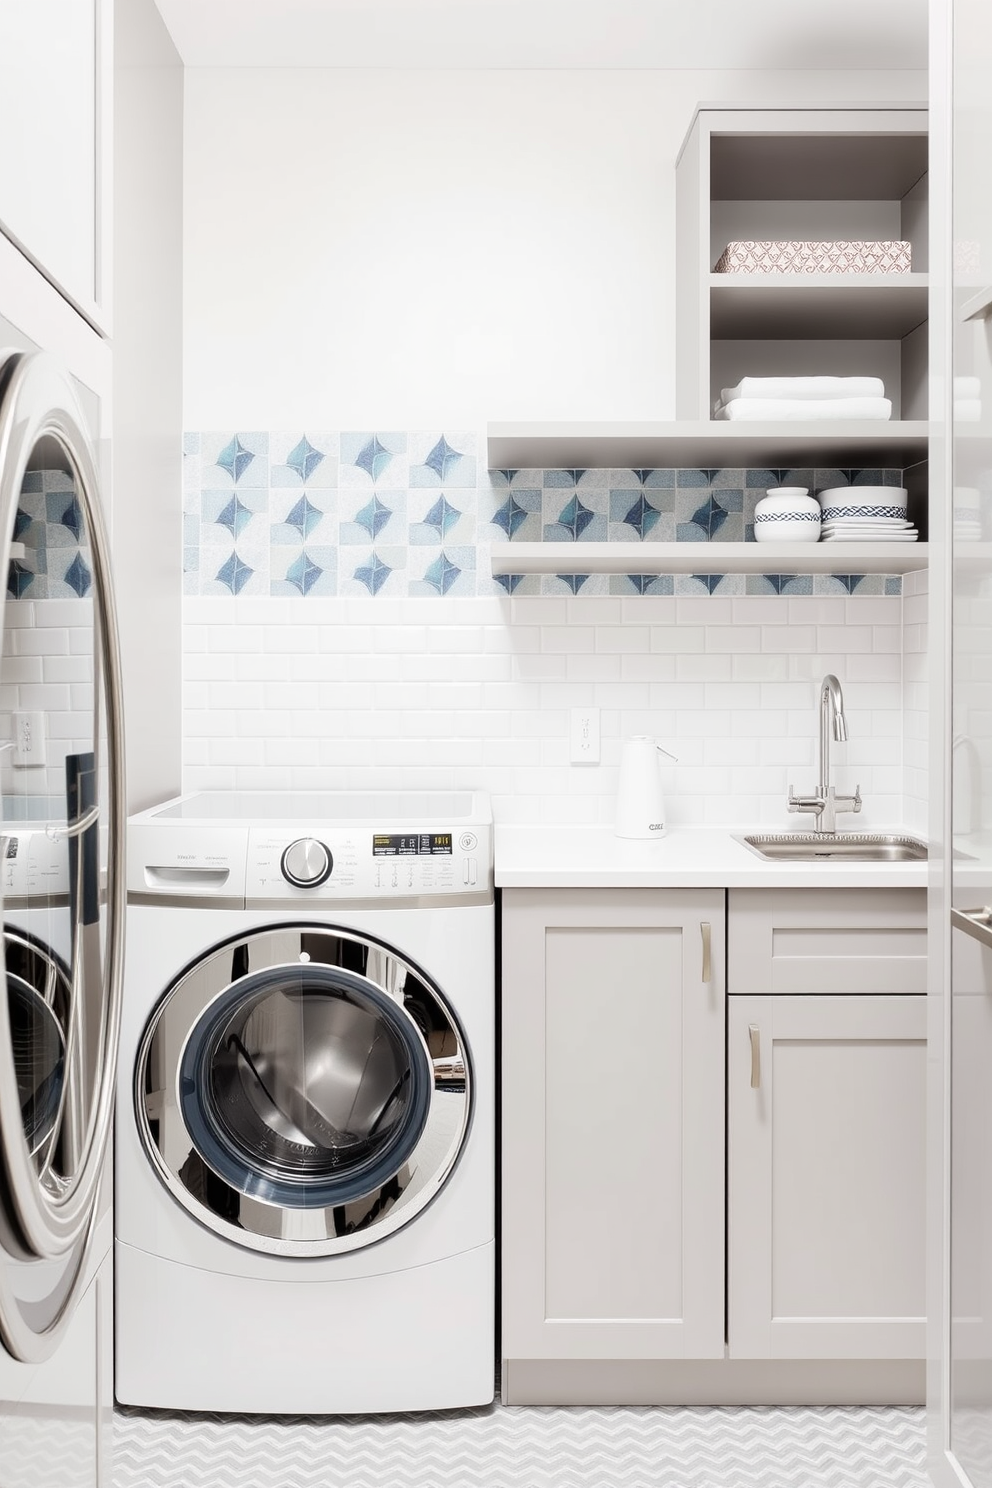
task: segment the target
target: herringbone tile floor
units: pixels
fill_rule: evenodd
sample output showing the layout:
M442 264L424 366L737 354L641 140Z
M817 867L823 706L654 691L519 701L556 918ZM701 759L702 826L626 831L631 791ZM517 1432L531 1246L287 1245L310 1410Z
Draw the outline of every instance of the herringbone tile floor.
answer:
M477 1410L394 1417L290 1418L243 1418L120 1411L115 1418L115 1484L117 1488L718 1488L927 1488L922 1408L569 1408L503 1407L498 1404Z

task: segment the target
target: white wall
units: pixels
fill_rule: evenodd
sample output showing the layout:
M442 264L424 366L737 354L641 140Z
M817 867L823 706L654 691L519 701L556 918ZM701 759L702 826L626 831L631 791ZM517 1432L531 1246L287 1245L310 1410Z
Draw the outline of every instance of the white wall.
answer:
M428 73L189 69L186 82L184 378L186 430L475 428L497 418L661 418L674 416L674 163L697 101L915 101L926 94L921 74L643 73ZM184 788L294 788L461 784L489 787L500 819L609 821L621 739L632 732L658 733L681 757L670 778L673 821L798 824L783 813L787 784L813 785L816 682L834 669L845 686L852 742L838 751L839 789L861 782L867 827L903 821L903 599L893 596L666 599L500 599L480 592L475 599L186 598ZM603 709L603 765L569 766L566 743L568 708L592 703Z
M412 72L193 68L186 75L185 236L185 428L355 428L475 427L498 419L650 419L674 417L674 163L698 102L914 101L926 96L926 77L920 73L646 72Z

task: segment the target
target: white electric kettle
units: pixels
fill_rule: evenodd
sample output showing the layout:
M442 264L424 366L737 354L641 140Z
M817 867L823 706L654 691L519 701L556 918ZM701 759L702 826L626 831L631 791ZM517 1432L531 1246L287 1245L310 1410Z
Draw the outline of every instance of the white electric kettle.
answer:
M624 742L619 773L616 808L615 835L622 838L653 839L662 837L665 832L665 805L658 760L659 752L674 761L676 757L664 750L652 736L634 736Z

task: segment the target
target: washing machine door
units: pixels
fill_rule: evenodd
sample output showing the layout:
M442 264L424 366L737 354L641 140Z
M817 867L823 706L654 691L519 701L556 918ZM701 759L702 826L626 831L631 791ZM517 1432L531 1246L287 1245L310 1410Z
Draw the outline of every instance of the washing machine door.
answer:
M454 1168L468 1129L471 1095L468 1052L453 1011L425 973L389 946L354 931L306 924L270 927L220 945L180 976L153 1011L138 1052L135 1087L136 1116L144 1147L173 1196L200 1222L245 1247L285 1255L327 1255L369 1245L408 1223L437 1194Z
M38 1363L54 1351L73 1311L96 1219L112 1115L122 975L124 814L122 723L116 624L95 462L76 394L58 364L42 353L0 353L0 550L5 578L0 683L10 726L0 728L0 881L6 997L0 997L0 1340L14 1359Z

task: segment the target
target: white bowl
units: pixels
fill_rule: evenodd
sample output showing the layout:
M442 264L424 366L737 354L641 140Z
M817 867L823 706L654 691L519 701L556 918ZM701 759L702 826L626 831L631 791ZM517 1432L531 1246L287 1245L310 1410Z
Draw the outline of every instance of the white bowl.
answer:
M760 523L756 521L754 529L754 535L757 542L772 544L779 542L801 542L816 543L820 537L820 521L812 522L804 517L794 516L781 516L777 520Z
M781 490L773 491L755 503L754 530L756 541L765 542L788 541L815 542L820 538L821 514L818 501L801 488L794 488L791 492Z
M862 485L827 489L819 493L818 499L824 521L851 518L906 517L908 492L906 488Z

